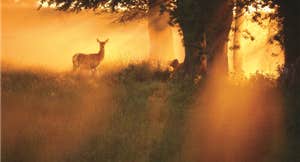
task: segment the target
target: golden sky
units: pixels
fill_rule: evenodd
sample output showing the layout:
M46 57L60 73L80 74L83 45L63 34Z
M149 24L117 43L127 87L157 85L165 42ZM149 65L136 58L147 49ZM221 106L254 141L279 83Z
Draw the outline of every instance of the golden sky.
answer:
M45 9L37 10L37 1L33 0L3 0L1 7L2 18L1 20L2 26L1 33L1 51L2 61L11 62L20 65L40 66L56 70L66 70L72 67L71 59L74 54L79 52L84 53L93 53L98 52L99 48L95 38L104 39L109 38L109 42L106 46L104 64L115 63L122 64L126 64L131 61L138 61L148 58L149 42L146 20L141 20L125 24L116 24L111 21L117 17L110 15L96 15L92 12L84 11L78 14L55 11L52 9ZM180 38L174 29L175 41L175 45L180 46ZM175 50L179 56L183 49Z
M105 49L105 58L103 64L126 64L133 61L134 62L144 60L148 58L149 44L149 39L146 19L124 24L111 23L117 17L110 15L96 15L92 12L84 11L78 14L55 11L52 9L43 8L37 11L37 0L1 0L1 10L2 17L1 20L2 25L1 34L1 50L2 62L9 62L16 65L35 66L40 66L54 70L69 70L72 66L72 56L76 53L93 53L98 52L99 48L95 38L98 38L103 40L109 38L109 41ZM270 24L265 25L268 27L263 28L247 19L245 19L241 30L246 29L252 31L251 33L255 37L255 41L246 40L242 38L240 52L243 56L243 70L247 73L254 73L257 71L263 71L267 73L276 73L278 65L283 64L283 52L279 45L268 45L268 40L270 32ZM184 50L181 43L181 39L175 29L173 29L173 39L175 56L182 61ZM229 62L231 65L231 54L229 50ZM279 54L279 57L273 57L272 53Z

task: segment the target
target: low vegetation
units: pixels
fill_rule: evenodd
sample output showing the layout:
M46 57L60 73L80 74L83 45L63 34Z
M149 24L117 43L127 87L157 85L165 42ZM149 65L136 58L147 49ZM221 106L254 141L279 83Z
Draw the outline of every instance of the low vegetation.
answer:
M133 64L123 69L105 72L99 76L84 76L67 73L58 73L34 70L3 70L1 82L2 91L2 154L1 158L3 162L38 161L81 161L105 161L109 162L126 161L130 162L134 161L143 162L149 161L162 162L187 161L187 158L194 157L186 155L188 142L191 134L197 131L197 128L201 123L191 125L192 120L196 113L205 114L209 104L205 103L201 99L209 86L210 81L204 78L195 83L194 79L186 77L184 79L158 68L152 68L146 63ZM279 153L274 156L274 152L269 152L258 155L267 161L295 161L299 147L299 113L297 108L300 108L297 93L292 97L283 96L285 107L284 111L286 115L284 126L288 142L278 144L281 148ZM228 97L237 97L241 89L254 89L258 87L263 88L259 92L264 97L269 93L281 91L276 82L262 76L256 76L246 83L241 85L223 83L222 87L238 92ZM219 94L213 93L207 99L208 103L218 102L217 98L211 97ZM199 129L203 134L207 133L205 129ZM191 161L200 161L195 156ZM257 105L260 108L269 105Z

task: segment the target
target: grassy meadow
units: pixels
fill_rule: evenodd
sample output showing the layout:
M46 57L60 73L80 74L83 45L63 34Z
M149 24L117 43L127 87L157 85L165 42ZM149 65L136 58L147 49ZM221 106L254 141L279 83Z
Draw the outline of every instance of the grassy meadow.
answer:
M184 122L184 115L192 94L193 85L186 85L167 80L167 73L157 70L153 70L146 64L141 65L132 65L123 70L106 73L101 76L82 76L69 73L57 73L45 71L27 70L10 70L2 71L2 115L3 119L2 144L2 161L9 161L134 161L148 161L149 157L156 158L160 157L162 148L157 147L160 143L164 143L167 152L163 153L166 158L171 158L175 152L180 150L174 150L182 139L182 133L181 128Z
M221 161L235 162L290 161L300 160L297 153L299 149L299 119L295 107L299 106L296 95L284 93L276 81L260 75L238 84L232 84L232 80L223 80L215 78L203 79L196 83L192 79L187 77L183 79L175 75L171 77L169 73L159 68L153 68L145 62L140 64L133 64L121 69L102 72L100 75L77 75L70 72L52 72L45 70L16 70L2 69L1 74L2 130L2 150L1 161L6 162L95 162L185 162L202 161L206 162ZM286 95L293 95L295 99L286 100Z

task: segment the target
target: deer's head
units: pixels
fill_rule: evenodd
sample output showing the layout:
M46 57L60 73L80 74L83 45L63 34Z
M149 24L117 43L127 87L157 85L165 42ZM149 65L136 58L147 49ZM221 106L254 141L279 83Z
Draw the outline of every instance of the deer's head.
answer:
M104 48L105 44L107 43L109 39L104 40L106 41L100 41L98 38L96 39L100 46L100 48Z

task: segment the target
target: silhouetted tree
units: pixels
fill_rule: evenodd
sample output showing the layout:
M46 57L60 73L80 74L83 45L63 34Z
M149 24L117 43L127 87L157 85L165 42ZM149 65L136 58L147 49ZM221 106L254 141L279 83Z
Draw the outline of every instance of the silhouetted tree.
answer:
M300 57L300 48L299 44L300 40L300 21L299 23L300 17L300 1L290 0L275 0L275 2L272 2L279 5L279 11L278 13L281 18L283 18L282 23L282 28L281 35L283 38L283 43L285 50L286 53L285 58L286 65L289 66L296 63L296 59Z
M207 54L209 58L211 64L218 63L218 69L222 74L226 74L228 70L227 55L227 42L231 24L232 20L232 10L233 6L231 0L209 0L211 1L203 0L172 0L165 7L168 12L170 12L171 18L171 25L174 25L178 24L181 29L182 34L185 48L185 54L184 67L187 72L192 73L197 73L196 70L200 63L200 54ZM203 39L205 34L207 47L204 50L203 46Z

